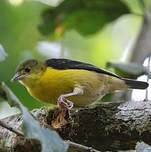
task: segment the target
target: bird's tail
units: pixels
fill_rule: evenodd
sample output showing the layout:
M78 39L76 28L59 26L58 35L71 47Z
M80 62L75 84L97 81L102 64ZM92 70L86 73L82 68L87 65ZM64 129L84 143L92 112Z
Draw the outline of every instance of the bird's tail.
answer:
M134 89L145 89L150 85L146 82L134 80L123 78L122 79L126 84L129 88Z

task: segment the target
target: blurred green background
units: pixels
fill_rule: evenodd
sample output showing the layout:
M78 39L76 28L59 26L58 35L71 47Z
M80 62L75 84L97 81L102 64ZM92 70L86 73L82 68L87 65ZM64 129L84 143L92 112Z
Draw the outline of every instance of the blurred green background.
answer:
M102 0L62 0L0 0L0 43L4 48L8 56L5 61L0 63L0 80L6 82L25 105L30 109L41 106L43 104L34 100L20 84L9 82L14 73L16 66L22 61L31 58L44 59L54 57L64 57L89 62L95 64L100 67L105 67L106 61L128 61L131 54L131 48L135 41L140 29L144 13L144 11L149 4L149 0L112 0L108 1ZM6 112L8 115L8 107L1 102L0 109L4 117Z

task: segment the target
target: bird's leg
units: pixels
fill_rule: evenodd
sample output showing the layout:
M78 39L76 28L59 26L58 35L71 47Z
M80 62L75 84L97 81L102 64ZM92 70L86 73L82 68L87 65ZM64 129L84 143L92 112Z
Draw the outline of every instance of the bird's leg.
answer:
M66 94L61 95L58 99L58 104L62 109L63 107L68 109L68 110L72 109L73 105L74 105L73 102L65 98L78 95L82 95L83 94L83 90L82 87L75 87L73 91L73 92Z
M68 120L71 119L70 116L70 110L71 110L73 106L73 102L69 101L71 100L66 99L67 97L79 95L83 94L83 90L82 87L75 87L73 91L73 92L66 94L61 95L58 99L57 104L58 102L59 108L57 114L57 118L55 114L54 117L54 118L52 122L51 121L51 125L55 128L60 128L66 124L67 124L67 118Z

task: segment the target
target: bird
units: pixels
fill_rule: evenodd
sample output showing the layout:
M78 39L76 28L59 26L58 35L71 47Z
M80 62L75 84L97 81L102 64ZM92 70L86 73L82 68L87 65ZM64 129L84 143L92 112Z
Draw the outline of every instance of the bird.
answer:
M35 59L29 59L23 62L17 66L15 74L11 81L18 81L26 88L30 95L38 100L49 103L57 105L57 103L60 107L64 107L70 110L74 107L81 107L92 104L96 101L100 100L103 96L107 94L118 90L137 89L146 89L150 85L146 82L129 79L121 77L109 71L100 68L92 64L74 60L62 58L53 58L42 61Z

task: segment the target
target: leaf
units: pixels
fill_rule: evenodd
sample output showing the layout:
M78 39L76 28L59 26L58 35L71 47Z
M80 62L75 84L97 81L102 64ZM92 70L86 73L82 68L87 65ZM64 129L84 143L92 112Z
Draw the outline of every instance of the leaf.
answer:
M12 107L12 105L17 107L21 110L23 119L23 129L25 136L32 139L36 139L40 141L42 146L42 152L66 152L68 148L68 145L66 144L65 143L56 132L50 129L41 127L38 121L33 118L33 117L27 109L27 108L23 106L19 100L9 88L8 88L3 82L1 86L3 90L7 95L7 100L10 100L11 105Z
M3 100L7 100L7 95L2 86L2 82L0 82L0 98Z
M135 79L140 76L145 74L150 76L150 73L147 68L142 65L143 64L130 63L124 64L126 63L118 63L108 62L106 65L107 68L113 68L117 74L123 77Z
M24 132L26 136L26 137L30 138L34 138L40 140L42 145L42 152L66 152L68 147L59 136L55 131L46 128L42 128L38 122L38 121L35 120L27 110L25 107L22 107L23 119Z
M53 7L48 9L43 12L42 17L42 21L43 21L39 27L40 32L44 34L45 35L53 35L62 36L63 33L68 30L73 29L77 30L80 34L87 36L88 35L93 34L100 30L108 23L115 20L117 18L123 14L129 13L128 7L127 7L125 3L119 0L105 1L107 0L64 0L61 4L56 7Z
M150 152L151 150L151 146L143 142L138 142L136 146L136 152Z
M7 56L7 54L4 49L2 45L0 43L0 61L6 60L5 59Z

